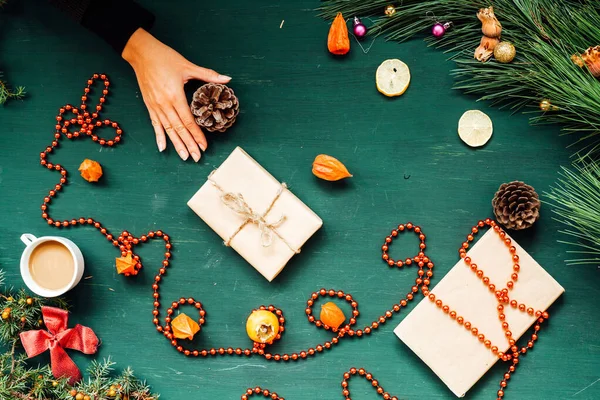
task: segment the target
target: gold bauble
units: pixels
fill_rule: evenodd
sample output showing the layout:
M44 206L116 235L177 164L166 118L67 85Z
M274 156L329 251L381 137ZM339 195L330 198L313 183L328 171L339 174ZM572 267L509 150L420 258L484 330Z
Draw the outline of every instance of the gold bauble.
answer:
M515 58L516 52L514 45L509 42L499 42L494 49L494 56L497 61L501 63L509 63Z
M540 101L539 106L540 110L544 112L553 111L558 111L559 109L560 108L554 105L547 99L542 99L544 100Z
M393 16L396 12L396 9L394 5L392 4L390 4L385 7L385 12L384 10L385 15L389 17Z

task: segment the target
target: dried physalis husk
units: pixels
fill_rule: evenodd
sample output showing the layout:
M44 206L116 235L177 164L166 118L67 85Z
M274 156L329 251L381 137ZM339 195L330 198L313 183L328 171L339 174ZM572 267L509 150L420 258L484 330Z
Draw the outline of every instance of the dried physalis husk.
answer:
M350 177L353 177L346 168L340 161L335 158L328 155L321 154L316 157L313 163L312 170L313 174L317 177L324 180L331 181L335 181Z
M184 313L180 313L179 315L172 320L170 324L172 333L175 338L180 339L187 339L192 340L194 336L200 329L200 327L198 323Z
M321 310L319 320L324 324L334 329L336 329L345 322L346 318L343 312L334 302L329 302L321 306Z
M125 274L127 275L135 273L135 266L137 262L133 259L131 254L127 254L127 256L123 257L116 258L116 269L119 274Z
M344 55L348 53L350 49L350 42L346 22L343 17L341 12L338 12L333 22L332 22L328 36L328 49L332 54L337 55Z
M575 54L571 56L571 60L580 67L586 65L592 75L597 78L600 77L600 46L594 46L588 48L584 53L580 54Z
M78 170L80 171L81 175L86 181L91 182L97 182L103 174L101 165L97 162L89 159L85 159L80 165Z
M254 310L247 319L246 330L249 337L254 343L270 344L276 339L279 332L279 321L277 316L273 313L267 310Z
M476 50L475 49L474 58L483 62L488 61L493 54L494 53L494 49L499 42L499 38L494 38L483 36L482 37L480 44Z
M489 7L480 9L477 14L477 18L482 22L482 31L485 36L492 38L498 38L501 36L502 28L501 24L496 17L494 13L493 7Z

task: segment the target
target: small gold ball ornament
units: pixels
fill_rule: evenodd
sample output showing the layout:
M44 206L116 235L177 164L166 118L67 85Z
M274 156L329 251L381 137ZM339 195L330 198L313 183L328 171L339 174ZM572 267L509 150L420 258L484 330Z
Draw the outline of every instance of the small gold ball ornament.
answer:
M385 12L384 10L385 15L389 17L393 16L396 12L396 9L394 5L392 4L390 4L385 7Z
M559 109L560 108L554 105L547 99L542 99L544 100L540 101L539 106L540 110L544 112L553 111L558 111Z
M509 42L499 42L494 49L494 56L497 61L501 63L510 63L514 59L516 54L516 50L513 44Z

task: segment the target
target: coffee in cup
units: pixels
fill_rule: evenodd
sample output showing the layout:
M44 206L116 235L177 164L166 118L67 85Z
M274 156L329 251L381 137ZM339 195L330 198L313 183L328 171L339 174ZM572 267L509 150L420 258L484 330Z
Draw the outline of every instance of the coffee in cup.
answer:
M44 237L38 238L29 234L25 234L20 237L27 246L21 258L21 273L28 288L40 296L49 297L60 296L75 286L80 280L83 274L84 266L83 257L78 247L70 240L60 237Z

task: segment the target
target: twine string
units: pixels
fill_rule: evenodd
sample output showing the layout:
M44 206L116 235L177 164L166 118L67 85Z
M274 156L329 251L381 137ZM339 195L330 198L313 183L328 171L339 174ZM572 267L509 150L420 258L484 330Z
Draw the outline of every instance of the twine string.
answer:
M253 224L257 226L261 233L260 240L263 247L269 247L272 245L274 236L276 236L291 250L296 254L300 253L300 249L294 248L276 229L284 223L286 219L286 215L281 215L279 219L273 222L269 222L265 219L288 186L282 182L277 192L266 211L262 214L255 212L248 204L241 193L227 192L211 178L214 172L210 174L208 179L212 184L220 193L220 198L223 204L237 214L243 217L245 220L228 239L223 242L225 246L229 247L233 239L249 224Z

